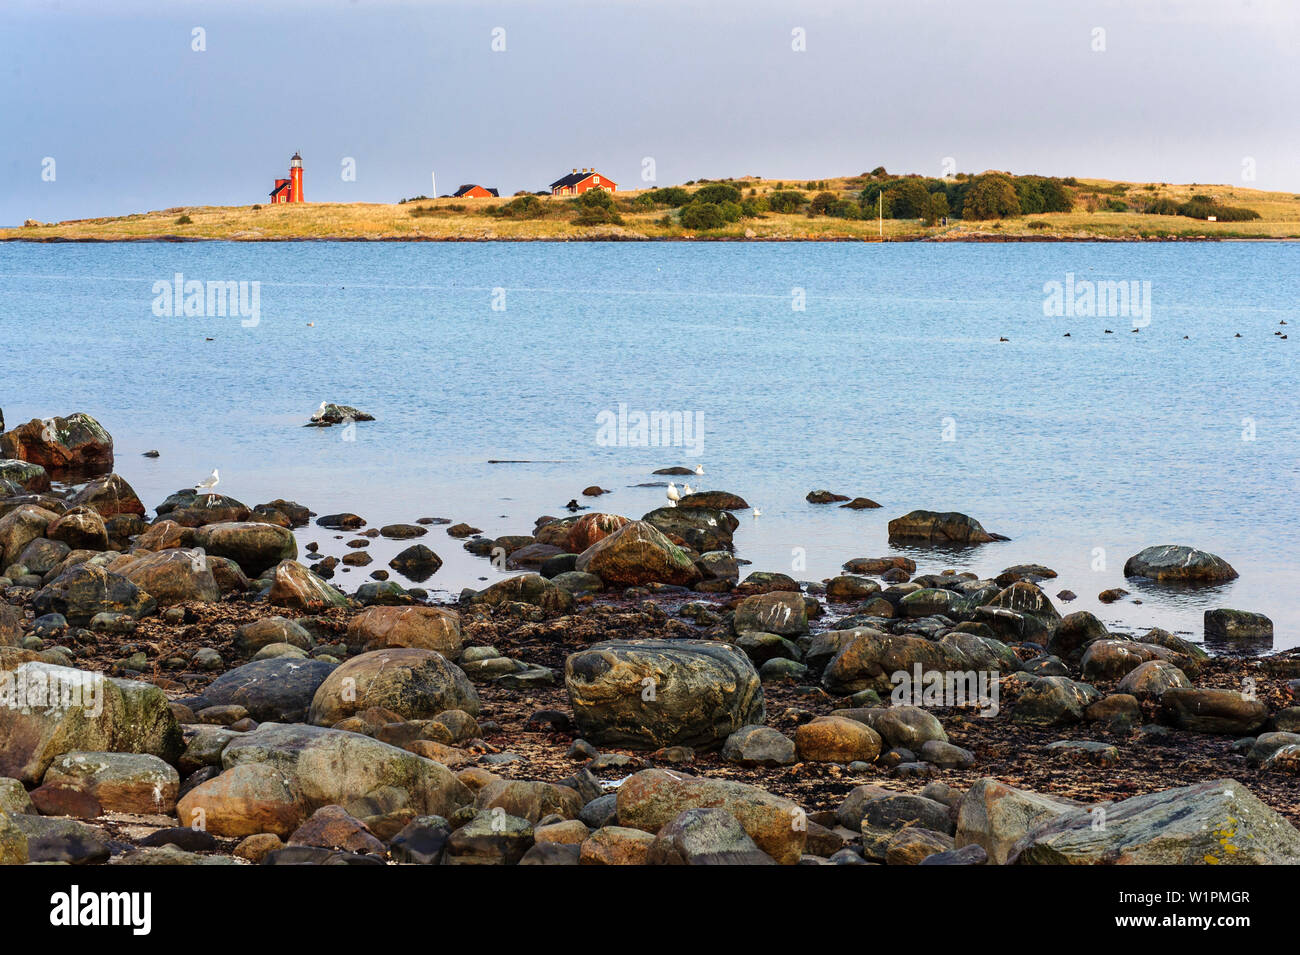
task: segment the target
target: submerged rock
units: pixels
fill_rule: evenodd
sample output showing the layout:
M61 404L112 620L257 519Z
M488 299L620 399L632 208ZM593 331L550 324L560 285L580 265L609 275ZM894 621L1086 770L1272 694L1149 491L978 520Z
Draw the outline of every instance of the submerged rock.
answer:
M936 512L924 510L915 510L888 523L888 535L891 540L915 540L941 543L974 544L989 542L1000 539L987 532L977 520L958 512Z

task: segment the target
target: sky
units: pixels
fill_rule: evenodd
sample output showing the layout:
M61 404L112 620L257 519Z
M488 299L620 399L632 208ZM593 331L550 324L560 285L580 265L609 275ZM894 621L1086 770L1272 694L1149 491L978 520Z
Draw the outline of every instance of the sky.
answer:
M700 0L534 0L527 2L356 0L4 0L0 7L0 224L118 215L185 205L246 205L263 201L295 150L302 151L307 200L390 202L474 182L510 192L541 189L574 167L594 167L627 189L749 174L794 181L857 174L877 167L936 176L955 169L1171 182L1229 183L1300 193L1300 132L1294 101L1300 86L1300 2L1285 0Z

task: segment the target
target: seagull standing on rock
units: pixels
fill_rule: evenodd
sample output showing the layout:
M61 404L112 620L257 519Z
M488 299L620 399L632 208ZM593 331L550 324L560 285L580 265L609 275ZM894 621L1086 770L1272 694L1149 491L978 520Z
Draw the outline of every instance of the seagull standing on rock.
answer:
M195 485L194 488L197 491L210 491L218 485L220 478L218 469L214 469L209 477Z
M323 418L327 403L326 401L322 401L319 406L316 412L314 412L311 418L312 421L319 421Z
M675 482L670 482L666 494L671 506L676 506L677 502L681 499L681 495L676 487Z

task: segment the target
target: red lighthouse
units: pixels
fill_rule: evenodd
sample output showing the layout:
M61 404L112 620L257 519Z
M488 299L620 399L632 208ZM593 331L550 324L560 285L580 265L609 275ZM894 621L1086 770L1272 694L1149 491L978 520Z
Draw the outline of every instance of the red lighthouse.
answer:
M270 194L270 201L276 204L305 202L303 187L303 166L300 154L296 152L290 162L290 179L276 179L274 188Z

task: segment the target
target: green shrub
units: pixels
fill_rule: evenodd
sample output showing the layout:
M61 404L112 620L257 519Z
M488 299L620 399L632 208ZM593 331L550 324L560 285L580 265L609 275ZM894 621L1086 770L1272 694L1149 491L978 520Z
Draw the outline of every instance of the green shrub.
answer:
M545 212L544 203L534 195L525 195L513 199L497 207L495 214L502 217L516 219L534 219L542 217Z
M742 197L741 192L733 186L719 183L705 186L697 190L691 198L691 201L709 204L719 205L725 202L739 203Z
M193 220L187 213L179 217L175 220L175 224L180 225L185 225L192 224Z
M966 220L980 220L997 219L1020 214L1020 208L1014 184L1011 178L1001 173L989 173L975 177L966 192L961 209L962 218Z
M681 208L679 217L682 228L697 230L708 230L722 227L727 222L722 211L717 204L697 201L693 201Z
M803 193L792 190L781 190L772 193L768 198L769 207L773 212L782 213L790 213L795 212L808 201Z

